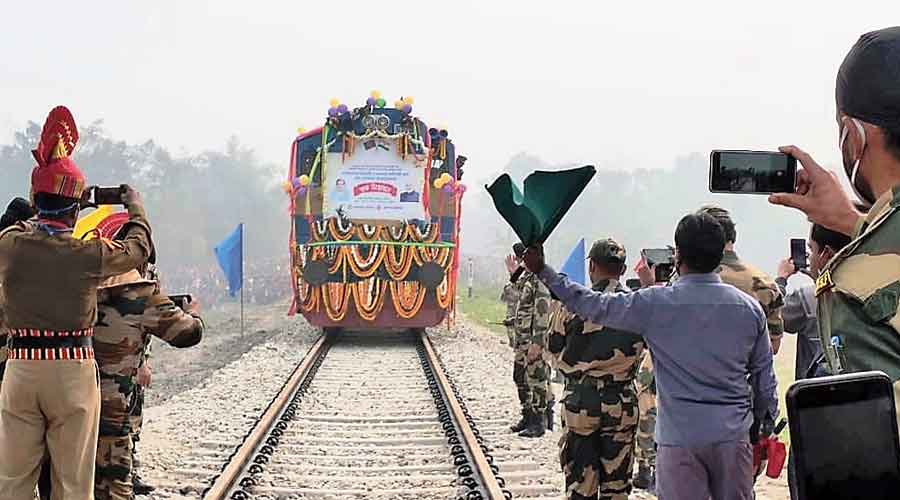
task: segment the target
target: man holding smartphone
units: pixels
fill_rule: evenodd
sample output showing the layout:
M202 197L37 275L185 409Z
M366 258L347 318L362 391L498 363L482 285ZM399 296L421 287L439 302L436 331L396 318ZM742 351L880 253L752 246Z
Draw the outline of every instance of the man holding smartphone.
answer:
M776 384L766 318L757 301L722 281L716 271L723 257L725 238L721 225L710 214L694 213L682 218L675 232L676 260L680 276L671 286L646 288L630 294L596 292L571 281L545 264L542 248L529 248L524 257L525 264L571 312L589 321L642 335L652 351L659 399L659 413L656 430L658 449L656 481L659 496L668 500L693 500L706 498L751 499L753 483L753 458L749 436L753 419L762 420L777 412ZM752 401L747 378L752 381Z
M781 151L796 158L804 168L797 173L797 193L780 193L769 197L771 203L799 209L813 222L851 237L851 242L834 256L817 279L815 292L817 300L820 339L830 373L881 370L894 381L895 402L900 402L900 91L900 26L863 34L846 57L838 71L836 87L837 122L839 131L839 144L845 172L857 197L871 207L865 216L856 209L834 174L820 167L811 156L795 146L782 147Z

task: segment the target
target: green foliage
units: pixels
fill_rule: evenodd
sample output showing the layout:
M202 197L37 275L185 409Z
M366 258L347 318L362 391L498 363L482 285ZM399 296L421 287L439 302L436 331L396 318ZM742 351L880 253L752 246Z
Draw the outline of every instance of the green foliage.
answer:
M506 313L506 306L499 298L500 293L499 289L485 288L477 288L473 290L473 296L469 299L466 287L461 287L458 291L458 298L457 307L469 320L487 328L498 335L506 335L506 327L499 324L503 321Z

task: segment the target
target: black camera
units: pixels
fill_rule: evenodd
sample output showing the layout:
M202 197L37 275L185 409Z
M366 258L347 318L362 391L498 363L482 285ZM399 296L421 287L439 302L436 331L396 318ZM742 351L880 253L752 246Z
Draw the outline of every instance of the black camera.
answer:
M655 266L654 282L668 282L674 271L674 249L670 247L665 248L649 249L643 249L641 253L647 265L653 269Z
M180 309L184 310L188 305L194 301L192 294L176 294L172 295L169 295L169 299Z

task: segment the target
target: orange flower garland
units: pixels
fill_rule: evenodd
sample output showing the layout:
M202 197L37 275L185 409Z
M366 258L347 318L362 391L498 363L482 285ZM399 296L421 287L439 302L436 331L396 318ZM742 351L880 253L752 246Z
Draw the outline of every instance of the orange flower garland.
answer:
M359 317L367 321L375 321L378 315L383 309L387 286L386 282L377 278L360 281L353 285L353 295Z
M328 283L321 286L321 293L325 308L328 318L335 322L339 322L343 320L349 308L350 297L352 285L344 283Z
M342 253L346 255L346 261L349 265L350 269L355 276L362 278L368 278L374 275L377 271L385 257L385 250L379 245L372 245L368 258L364 258L361 254L359 245L342 246Z
M390 286L394 305L397 315L403 319L411 319L417 315L420 310L425 298L426 289L416 282L400 281L391 281Z

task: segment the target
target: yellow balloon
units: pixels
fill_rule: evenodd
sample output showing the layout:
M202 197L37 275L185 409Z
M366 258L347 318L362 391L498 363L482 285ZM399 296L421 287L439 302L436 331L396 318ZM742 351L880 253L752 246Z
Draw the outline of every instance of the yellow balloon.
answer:
M443 182L445 184L451 181L452 179L450 175L451 174L444 172L440 177L440 178Z
M282 184L282 188L286 193L290 194L292 191L292 185L290 181L284 181Z
M339 99L336 98L332 98L329 102L330 106L333 108L339 107L340 103Z
M311 182L310 178L308 175L304 174L299 177L299 182L301 186L308 186Z
M444 184L441 180L442 179L438 178L434 180L433 185L435 189L442 189L442 188Z
M382 95L381 95L380 91L376 90L373 90L370 95L372 98L377 99L381 98Z
M304 134L306 133L306 129L302 127L301 127L297 129L297 134L300 135Z
M413 97L408 96L403 98L403 102L404 102L410 106L414 104L414 100Z
M394 106L395 109L402 109L402 108L404 105L404 101L400 100L396 100L398 101L395 101Z

